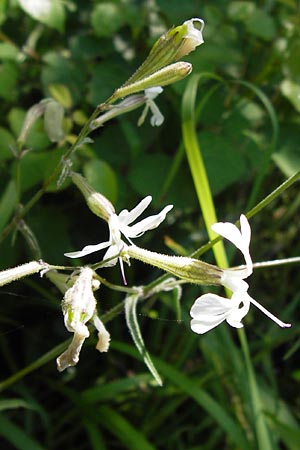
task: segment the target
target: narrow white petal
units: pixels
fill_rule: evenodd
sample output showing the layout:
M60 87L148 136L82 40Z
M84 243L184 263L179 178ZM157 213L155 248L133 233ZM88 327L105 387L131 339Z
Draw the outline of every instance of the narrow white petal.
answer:
M246 264L247 268L247 273L246 277L250 275L253 271L253 265L249 250L250 241L251 237L251 230L250 225L245 215L241 215L240 217L241 231L233 224L229 222L220 222L212 225L212 229L217 233L231 242L242 252L245 259Z
M95 252L105 248L109 247L111 243L110 241L109 241L94 245L89 245L83 248L81 251L66 253L64 255L71 258L78 258Z
M107 260L105 259L110 259L110 260L104 263L102 267L111 267L116 265L117 264L120 250L119 246L115 245L111 245L108 249L103 258L103 261Z
M152 201L152 197L151 196L147 196L134 208L130 211L126 210L122 210L118 216L122 224L128 225L137 219L144 211L149 205Z
M148 103L151 111L153 115L152 116L150 120L151 125L154 126L161 126L164 121L164 117L157 106L153 100L148 100Z
M133 238L141 236L145 232L156 228L164 221L167 214L173 207L173 205L167 205L159 214L150 216L142 220L136 224L128 227L121 226L121 231L125 237L129 238Z
M229 222L219 222L217 223L216 223L211 226L212 230L221 236L225 238L231 242L239 249L244 246L243 239L240 230L233 224Z

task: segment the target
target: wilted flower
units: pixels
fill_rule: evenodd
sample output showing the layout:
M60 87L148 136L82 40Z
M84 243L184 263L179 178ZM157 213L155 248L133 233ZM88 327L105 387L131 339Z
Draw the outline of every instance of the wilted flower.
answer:
M217 223L212 226L213 230L230 241L243 253L247 268L227 269L223 270L223 274L221 278L221 284L230 289L233 293L231 299L224 298L218 295L210 293L203 295L196 300L191 309L190 313L192 318L191 323L191 330L199 334L202 334L210 330L226 320L232 326L238 328L243 327L242 320L248 312L250 307L250 302L254 305L281 327L290 327L292 324L284 323L268 311L248 294L249 285L243 280L253 272L253 266L249 250L251 231L249 223L245 215L240 216L241 232L234 224L228 223Z
M69 367L78 364L80 352L85 339L89 336L89 331L86 324L91 320L98 331L98 342L96 348L102 352L106 352L109 346L110 336L103 323L97 315L96 306L96 300L93 291L101 285L97 280L93 280L93 270L88 267L82 267L78 277L73 286L66 291L64 297L62 304L65 325L68 331L74 333L73 338L71 343L65 352L57 358L57 367L60 372Z

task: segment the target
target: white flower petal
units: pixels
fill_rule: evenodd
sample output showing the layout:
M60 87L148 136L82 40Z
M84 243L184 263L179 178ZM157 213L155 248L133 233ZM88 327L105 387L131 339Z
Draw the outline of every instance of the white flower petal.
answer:
M201 334L205 333L218 325L224 321L230 314L232 310L233 306L231 300L221 297L215 294L207 293L197 299L191 309L190 314L193 319L191 321L191 329L196 333Z
M203 38L202 33L204 26L204 22L202 19L198 18L193 18L183 23L187 25L187 34L183 37L190 39L194 41L194 45L195 47L202 44L204 42ZM194 26L194 22L198 22L201 24L200 29L199 29Z
M229 289L233 292L242 291L247 292L249 285L243 280L249 276L249 273L247 269L224 269L223 272L221 280L223 286L228 288Z
M153 100L148 100L148 103L151 111L153 115L152 116L150 120L151 125L154 126L161 126L164 121L164 117L157 106L154 102Z
M99 243L101 244L91 245L85 246L81 251L66 253L64 255L71 258L78 258L95 252L108 247L112 244L111 243L110 241L105 241L107 242Z
M250 241L251 237L251 229L248 221L245 215L241 215L240 217L241 231L233 224L229 222L220 222L212 225L211 229L231 242L242 252L245 259L246 264L247 268L247 276L251 275L253 271L253 265L249 250Z
M232 223L228 222L219 222L217 223L216 223L211 226L212 230L221 236L225 238L231 242L239 249L244 246L243 239L240 231L237 227L237 226Z
M198 334L203 334L209 331L217 326L223 322L226 318L226 314L224 313L223 315L217 316L207 316L201 319L192 319L191 322L191 327L192 331Z
M111 245L108 249L103 258L103 262L104 261L107 259L114 258L104 263L102 267L111 267L116 265L118 261L120 249L119 246L115 245Z
M173 207L173 205L167 205L159 214L150 216L142 220L136 224L129 227L122 226L121 231L126 237L133 238L141 236L145 232L149 230L157 228L160 224L164 221L167 214Z
M58 357L56 361L57 363L57 368L60 372L71 366L75 366L78 363L79 359L80 352L86 336L83 336L75 332L71 343L65 352L64 352Z
M199 319L205 315L217 315L230 312L233 306L231 300L222 297L212 293L208 293L201 296L201 297L197 298L195 302L191 308L190 314L192 318L196 318Z
M157 96L163 92L163 88L160 86L153 86L155 87L146 88L144 92L147 99L150 100L154 100Z
M152 201L152 197L151 196L147 196L134 208L130 211L126 210L122 210L118 216L120 220L121 224L128 225L136 220L144 211L149 205Z

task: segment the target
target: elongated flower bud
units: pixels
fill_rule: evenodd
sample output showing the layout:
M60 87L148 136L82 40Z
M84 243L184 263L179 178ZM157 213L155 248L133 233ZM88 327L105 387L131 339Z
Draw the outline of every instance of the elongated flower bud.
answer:
M31 262L12 268L0 272L0 286L4 285L22 278L48 269L48 265L42 261L31 261Z
M216 266L204 262L190 257L171 256L149 251L133 245L132 245L125 248L121 255L123 257L130 257L159 268L191 283L209 285L221 285L221 280L223 271Z
M192 64L183 61L168 65L144 78L133 83L127 84L120 88L112 95L113 101L126 96L152 87L159 86L164 86L181 80L191 73L192 69Z
M108 222L110 217L115 214L115 210L112 204L106 197L99 193L94 190L88 183L84 177L77 173L72 172L71 177L73 182L77 186L84 196L86 200L87 204L90 209L94 214Z

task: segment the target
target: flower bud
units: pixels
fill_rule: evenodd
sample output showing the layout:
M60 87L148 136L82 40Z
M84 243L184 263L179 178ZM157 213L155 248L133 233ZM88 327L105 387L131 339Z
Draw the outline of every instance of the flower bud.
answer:
M203 20L198 18L194 18L185 22L181 25L171 29L159 38L151 49L150 53L142 65L137 70L130 79L126 82L124 86L134 83L156 72L162 68L169 65L178 60L183 56L187 55L197 47L203 43L202 31L204 26ZM200 29L195 27L195 23L200 23ZM161 85L161 83L157 83L156 85Z
M48 265L42 261L31 261L31 262L12 268L5 270L0 272L0 286L4 285L22 278L39 272L42 272L48 269Z
M164 270L188 282L196 284L215 285L222 285L221 280L223 271L218 267L190 257L172 256L161 254L140 248L134 245L126 247L121 253L121 257L131 257Z
M112 97L114 101L118 99L137 92L150 88L158 86L164 86L181 80L191 73L192 69L192 64L185 62L177 62L164 67L148 76L141 79L133 83L127 84L120 88L116 90Z
M99 193L94 190L88 183L84 177L77 173L73 172L72 171L71 176L72 180L76 186L77 186L84 196L86 200L87 204L90 209L94 214L108 222L110 217L115 214L115 210L112 204L106 197Z

